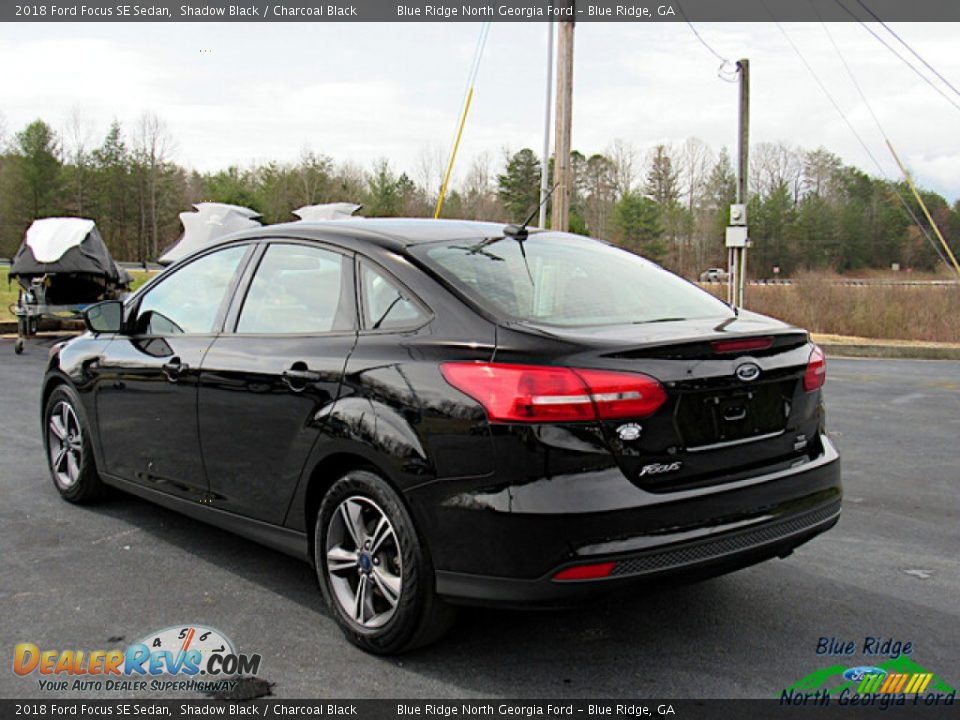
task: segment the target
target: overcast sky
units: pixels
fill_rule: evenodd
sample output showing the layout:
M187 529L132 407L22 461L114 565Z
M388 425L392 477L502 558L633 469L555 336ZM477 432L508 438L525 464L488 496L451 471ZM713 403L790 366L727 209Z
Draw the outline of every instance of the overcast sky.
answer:
M113 117L130 126L145 109L164 118L177 142L175 161L204 171L267 159L294 160L304 148L366 165L380 157L389 158L395 169L412 171L423 152L447 153L481 25L462 23L329 24L79 23L75 24L0 24L0 116L10 134L39 116L61 129L74 108L80 108L98 142ZM682 23L581 23L576 30L573 145L586 154L602 151L616 138L645 149L659 142L678 143L694 135L715 148L736 145L737 86L717 78L718 62ZM773 23L697 25L702 36L725 57L752 59L752 142L779 141L811 149L822 145L874 175L879 172ZM951 202L960 197L960 113L856 23L829 26L895 146L921 184L944 194ZM546 23L493 23L458 164L462 174L472 157L488 151L499 166L503 151L542 146ZM815 68L891 178L896 174L874 122L848 79L822 25L809 23L783 26ZM901 24L892 26L956 86L960 86L960 49L957 24Z

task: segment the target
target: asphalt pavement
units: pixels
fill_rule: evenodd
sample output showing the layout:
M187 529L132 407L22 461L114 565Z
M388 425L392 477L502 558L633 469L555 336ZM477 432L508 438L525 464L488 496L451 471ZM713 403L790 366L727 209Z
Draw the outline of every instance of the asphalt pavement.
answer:
M59 499L43 461L39 414L40 378L49 340L35 340L23 356L14 356L11 340L0 340L0 657L0 698L57 697L39 689L36 674L20 678L11 671L14 644L31 641L44 649L113 649L167 626L200 623L222 630L245 652L262 654L261 675L280 698L524 698L704 698L777 697L781 689L834 661L815 654L821 636L861 644L869 636L912 643L912 660L956 686L960 685L960 460L960 362L899 360L830 359L826 391L829 429L844 455L845 510L838 526L788 557L695 585L649 589L576 610L529 612L466 609L441 643L401 658L376 658L349 646L325 610L311 569L298 561L135 498L119 495L96 506L75 507ZM78 696L118 697L122 694L103 691Z

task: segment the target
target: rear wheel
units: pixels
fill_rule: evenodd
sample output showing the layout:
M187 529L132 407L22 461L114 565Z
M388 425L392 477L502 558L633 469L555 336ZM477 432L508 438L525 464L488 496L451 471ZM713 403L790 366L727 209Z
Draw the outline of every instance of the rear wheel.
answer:
M396 492L377 474L357 470L349 473L334 483L323 500L316 520L314 546L318 577L324 597L338 624L351 642L365 650L380 654L394 654L427 644L439 638L453 621L453 610L435 595L432 566L426 548L421 544L410 516Z
M61 385L52 392L45 405L44 422L44 443L50 472L55 486L63 498L74 503L83 503L93 501L103 495L104 487L97 472L90 442L89 430L83 418L79 400L74 391L65 385Z

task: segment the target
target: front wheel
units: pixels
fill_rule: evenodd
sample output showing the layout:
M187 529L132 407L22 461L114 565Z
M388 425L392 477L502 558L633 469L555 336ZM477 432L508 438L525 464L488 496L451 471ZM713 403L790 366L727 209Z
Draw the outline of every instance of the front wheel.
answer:
M318 577L323 595L337 622L349 640L362 649L379 654L394 654L428 644L444 633L453 620L453 610L435 595L432 565L426 548L421 544L409 514L396 492L377 474L357 470L349 473L334 483L322 502L317 516L314 537L314 548Z
M45 406L44 419L44 442L49 470L55 486L63 498L74 503L90 502L102 496L105 488L97 472L91 446L89 429L85 422L76 393L66 385L60 385L50 395Z

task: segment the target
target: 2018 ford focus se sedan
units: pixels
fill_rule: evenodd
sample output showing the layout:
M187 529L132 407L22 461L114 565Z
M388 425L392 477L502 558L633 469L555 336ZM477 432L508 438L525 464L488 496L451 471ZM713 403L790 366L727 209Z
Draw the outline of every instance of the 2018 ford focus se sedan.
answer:
M88 313L89 332L54 349L43 389L44 441L55 487L70 502L88 501L111 485L314 562L323 595L348 638L368 651L392 653L423 644L444 631L455 603L554 604L666 575L715 574L788 553L838 521L841 494L839 457L826 435L822 399L826 360L805 331L753 313L737 312L697 287L624 249L576 235L470 222L407 220L360 220L271 226L239 233L166 269L125 302L103 302Z

